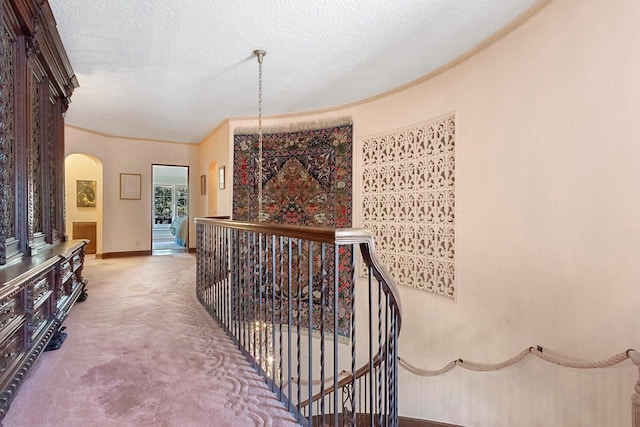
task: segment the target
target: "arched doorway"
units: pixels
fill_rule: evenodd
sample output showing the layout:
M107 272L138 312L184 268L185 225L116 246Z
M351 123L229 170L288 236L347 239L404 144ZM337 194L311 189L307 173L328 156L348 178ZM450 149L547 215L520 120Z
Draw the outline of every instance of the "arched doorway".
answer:
M216 161L212 161L209 166L207 174L207 216L211 217L217 215L217 198L219 185L218 176L218 169Z
M69 239L78 239L85 238L90 240L86 250L86 254L102 254L103 194L103 163L95 157L87 154L75 153L68 155L65 159L65 189L66 233Z

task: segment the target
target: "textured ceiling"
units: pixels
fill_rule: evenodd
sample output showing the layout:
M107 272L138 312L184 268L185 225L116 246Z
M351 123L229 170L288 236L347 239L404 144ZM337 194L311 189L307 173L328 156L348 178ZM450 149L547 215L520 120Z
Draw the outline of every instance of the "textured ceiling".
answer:
M275 0L271 1L239 0L50 0L61 36L80 84L74 93L66 119L69 124L112 135L189 142L198 142L226 117L256 115L258 62L251 52L256 49L264 49L264 115L308 111L355 102L409 83L450 62L502 28L534 4L536 0Z

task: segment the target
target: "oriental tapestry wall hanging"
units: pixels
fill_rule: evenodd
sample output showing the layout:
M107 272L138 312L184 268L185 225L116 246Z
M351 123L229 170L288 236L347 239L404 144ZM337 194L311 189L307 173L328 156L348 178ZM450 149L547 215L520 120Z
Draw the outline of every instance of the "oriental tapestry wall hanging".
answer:
M238 131L234 137L233 203L233 216L234 220L259 221L258 185L262 185L262 222L319 227L331 227L340 228L351 227L352 207L352 125L343 123L328 128L280 132L268 131L263 134L263 173L262 182L258 184L258 134ZM323 309L328 319L333 318L333 259L333 246L327 250L325 266L321 269L320 250L314 250L313 262L314 271L312 295L313 299L312 319L314 326L320 324L320 316ZM350 321L350 285L353 272L352 263L353 254L349 251L339 257L339 312L338 335L348 336ZM301 303L302 319L308 319L308 285L301 288ZM329 290L323 307L319 293L323 277ZM333 322L325 321L325 331L334 332ZM308 326L308 320L301 320L301 327ZM293 290L294 295L298 295L298 288L296 283ZM308 279L302 277L300 283L308 283Z
M363 227L370 230L374 235L378 253L394 279L400 285L421 289L451 298L455 297L455 143L455 116L451 115L438 120L361 140L363 173Z

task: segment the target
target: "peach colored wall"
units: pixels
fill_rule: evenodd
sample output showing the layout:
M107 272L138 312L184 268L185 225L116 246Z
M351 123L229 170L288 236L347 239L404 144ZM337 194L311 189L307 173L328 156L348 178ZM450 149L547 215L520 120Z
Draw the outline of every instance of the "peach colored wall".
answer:
M419 299L417 291L402 290L405 313L419 313L419 321L406 321L401 354L419 366L438 367L455 358L483 361L505 360L529 345L539 344L564 354L592 361L640 344L640 330L637 316L640 299L636 279L640 273L640 192L640 155L638 113L640 109L640 58L636 53L640 3L633 0L596 1L556 0L515 32L464 63L418 87L361 108L355 114L359 132L372 133L454 111L457 119L456 226L457 302L425 296ZM477 426L514 425L551 425L574 426L630 425L630 398L637 375L630 362L611 370L584 373L545 365L536 359L500 374L461 372L434 380L420 380L403 373L403 409L413 415L434 414L437 418Z
M456 275L457 297L455 301L412 289L401 288L404 317L400 354L404 359L425 369L438 369L456 357L481 362L496 362L508 359L526 347L539 344L560 354L595 361L632 347L640 348L640 294L637 283L640 272L640 120L640 62L637 24L640 20L640 3L636 0L554 0L534 17L496 43L449 70L411 88L368 103L325 113L265 120L265 126L351 115L354 125L354 225L359 225L359 139L369 135L386 132L455 112L457 125L456 207ZM420 379L402 370L400 381L401 415L476 426L630 426L630 398L638 373L630 361L602 371L582 371L555 367L532 357L519 365L496 373L477 373L457 369L440 377ZM231 159L230 145L235 126L256 126L253 120L232 120L203 143L203 150ZM230 197L220 204L231 210Z
M198 165L203 174L207 174L207 181L214 184L217 188L218 182L217 170L210 171L209 167L212 161L216 161L216 167L225 167L225 189L216 189L209 185L206 192L217 191L217 211L214 215L231 215L232 191L232 183L233 151L232 147L233 135L228 122L224 121L217 129L203 140L200 145L200 153ZM200 212L199 216L208 216L215 212L209 212L207 201L209 194L200 197L200 202L203 208Z
M198 153L198 147L194 145L110 137L67 126L65 132L66 155L77 153L89 154L102 162L104 172L103 181L103 253L138 251L151 251L151 174L152 164L163 164L189 166L190 205L190 214L191 220L200 210L200 191ZM120 200L119 195L119 181L120 173L130 173L141 174L141 200ZM190 247L195 247L195 227L190 226Z

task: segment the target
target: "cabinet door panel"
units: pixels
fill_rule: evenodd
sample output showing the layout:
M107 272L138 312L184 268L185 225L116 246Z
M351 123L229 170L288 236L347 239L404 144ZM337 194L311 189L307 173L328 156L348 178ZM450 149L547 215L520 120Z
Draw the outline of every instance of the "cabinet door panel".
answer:
M85 253L90 254L95 254L97 245L97 222L73 222L73 239L86 239L90 242L87 244Z

